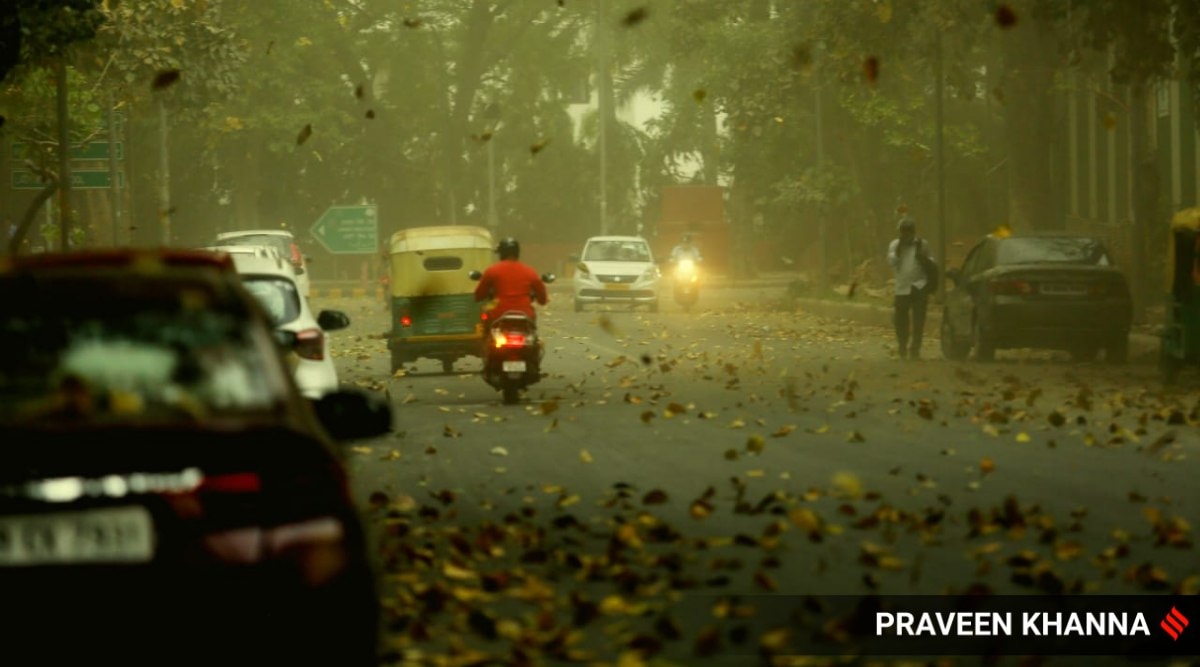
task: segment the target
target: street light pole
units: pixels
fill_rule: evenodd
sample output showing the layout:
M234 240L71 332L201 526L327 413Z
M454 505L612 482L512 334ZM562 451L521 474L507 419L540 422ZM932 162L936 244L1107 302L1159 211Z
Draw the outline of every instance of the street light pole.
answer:
M607 208L607 149L606 142L609 96L607 38L604 22L606 16L604 0L597 0L595 7L596 14L595 37L598 64L597 71L597 82L598 144L600 165L600 226L602 235L607 235L609 231Z
M60 52L56 66L56 80L58 128L59 187L60 249L65 252L69 246L70 223L72 216L71 197L72 181L70 155L68 93L68 70L65 53Z

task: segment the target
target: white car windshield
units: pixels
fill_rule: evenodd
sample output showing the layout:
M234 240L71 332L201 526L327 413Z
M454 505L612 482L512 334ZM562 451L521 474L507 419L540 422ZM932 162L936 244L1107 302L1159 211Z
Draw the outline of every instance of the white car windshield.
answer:
M593 241L588 244L582 259L586 261L651 262L650 250L646 243L639 241L611 241Z

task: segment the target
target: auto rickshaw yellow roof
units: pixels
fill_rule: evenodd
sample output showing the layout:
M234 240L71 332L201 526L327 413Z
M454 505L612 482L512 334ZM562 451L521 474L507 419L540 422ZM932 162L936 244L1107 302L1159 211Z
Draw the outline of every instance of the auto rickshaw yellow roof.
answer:
M1184 209L1176 213L1172 220L1171 226L1173 230L1183 230L1200 231L1200 207L1194 207L1192 208Z
M390 249L391 253L431 250L458 249L463 248L493 249L495 245L491 232L483 227L459 225L444 225L412 228L399 231L393 234L390 240Z

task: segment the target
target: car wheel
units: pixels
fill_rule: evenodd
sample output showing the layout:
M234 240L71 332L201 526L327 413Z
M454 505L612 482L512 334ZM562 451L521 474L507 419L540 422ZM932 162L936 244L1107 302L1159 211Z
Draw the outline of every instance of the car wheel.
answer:
M443 372L448 374L453 372L454 368L454 360L450 359L442 359L442 366Z
M943 355L946 359L954 361L960 361L966 359L970 352L970 341L965 342L958 340L953 331L948 312L943 311L940 333L941 347Z
M976 361L993 361L995 357L995 345L990 333L976 320L973 326L972 347L974 351L974 356Z
M1109 341L1105 349L1105 362L1112 364L1122 364L1126 362L1128 358L1129 344L1128 333L1122 332Z
M391 366L392 374L402 369L406 360L401 352L393 350L391 354Z

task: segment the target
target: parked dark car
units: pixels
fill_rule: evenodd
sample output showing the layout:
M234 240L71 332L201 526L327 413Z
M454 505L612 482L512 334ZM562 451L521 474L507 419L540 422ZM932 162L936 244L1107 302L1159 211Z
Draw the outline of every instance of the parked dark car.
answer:
M5 601L0 622L8 649L44 664L95 662L119 664L376 664L380 604L362 527L333 438L373 437L390 429L389 408L362 393L337 392L311 403L299 396L280 346L295 343L275 337L264 312L241 286L228 258L204 252L110 252L0 260L0 586Z
M976 359L991 360L998 348L1031 348L1067 350L1077 359L1094 359L1102 348L1108 361L1120 363L1126 359L1132 315L1131 299L1127 279L1115 265L1104 243L1093 237L1058 233L987 237L971 250L960 269L947 270L948 288L941 328L941 344L945 358L956 360L963 359L973 352Z

